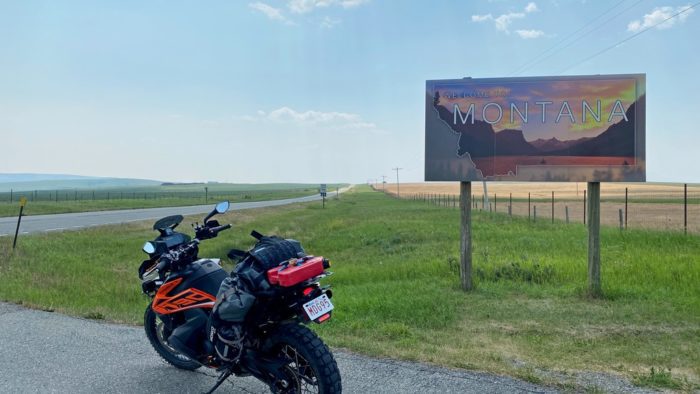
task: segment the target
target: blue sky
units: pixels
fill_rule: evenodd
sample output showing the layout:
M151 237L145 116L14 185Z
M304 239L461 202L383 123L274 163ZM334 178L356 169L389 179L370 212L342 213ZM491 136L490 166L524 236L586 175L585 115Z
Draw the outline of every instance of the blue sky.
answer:
M391 167L403 167L402 180L423 180L425 80L450 78L647 73L647 177L649 181L700 182L700 166L693 160L700 150L700 135L696 118L700 89L698 44L692 37L700 37L698 6L588 61L583 60L694 4L687 1L620 0L612 1L488 1L268 0L207 2L139 1L101 2L0 1L0 172L41 172L180 180L211 180L241 182L361 182L391 173ZM540 61L521 71L522 67L553 46Z

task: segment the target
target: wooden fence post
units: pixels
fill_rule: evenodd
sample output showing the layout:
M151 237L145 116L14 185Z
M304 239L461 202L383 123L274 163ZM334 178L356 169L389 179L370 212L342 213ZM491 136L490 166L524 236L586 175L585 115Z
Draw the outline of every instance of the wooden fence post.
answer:
M554 191L552 191L551 206L551 222L554 223Z
M569 213L568 206L569 205L565 206L565 218L566 224L569 224Z
M623 229L623 210L621 209L619 209L619 223L620 231L624 230Z
M687 210L688 206L687 193L687 184L684 184L684 233L687 234Z
M628 217L628 189L626 186L625 191L625 199L624 218L624 223L625 229L627 229Z
M460 257L460 275L462 288L465 292L473 289L472 276L472 251L471 228L471 211L472 201L470 201L471 193L471 182L460 182L460 199L461 221L461 234Z
M531 218L531 204L530 191L528 194L528 220L532 219Z
M536 206L537 205L533 206L533 222L536 222L537 215Z
M509 196L509 215L512 216L512 193L510 193Z

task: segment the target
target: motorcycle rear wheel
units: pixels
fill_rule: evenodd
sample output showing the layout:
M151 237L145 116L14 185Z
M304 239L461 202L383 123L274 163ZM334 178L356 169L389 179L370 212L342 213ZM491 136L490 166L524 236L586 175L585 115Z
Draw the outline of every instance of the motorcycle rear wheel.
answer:
M285 324L275 331L269 338L266 346L269 353L287 359L286 371L290 378L286 385L278 384L272 389L272 393L299 394L315 393L322 394L333 394L342 392L341 377L335 360L329 349L315 333L305 326L294 324Z
M150 343L156 352L168 363L178 368L191 371L199 368L201 364L179 352L170 345L164 337L164 330L165 328L163 323L149 305L146 310L144 316L144 328Z

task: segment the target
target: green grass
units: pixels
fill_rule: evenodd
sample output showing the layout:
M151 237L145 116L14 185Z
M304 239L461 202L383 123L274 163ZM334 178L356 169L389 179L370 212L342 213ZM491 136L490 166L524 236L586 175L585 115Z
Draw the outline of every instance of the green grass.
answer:
M602 280L605 299L593 300L586 297L587 234L584 226L544 222L533 223L506 215L474 212L474 262L476 291L466 294L459 289L459 211L408 200L398 200L361 188L328 202L325 211L316 203L231 213L219 220L234 223L234 229L202 245L202 256L224 256L228 248L251 246L250 229L300 239L309 253L327 256L333 261L334 276L326 280L334 286L334 319L316 328L330 345L371 355L429 362L454 367L488 371L548 382L537 371L606 371L632 378L648 373L652 366L668 371L672 379L689 382L687 387L699 387L700 367L700 237L664 232L602 228ZM11 238L0 238L0 299L81 316L99 316L107 320L138 324L147 301L140 293L136 270L142 258L141 244L155 235L145 222L79 231L25 236L14 254L9 251Z
M163 186L120 189L101 189L97 194L97 199L93 200L91 191L59 191L59 201L49 200L45 198L35 201L29 201L24 211L24 215L32 215L125 209L200 205L206 203L203 186L179 185L177 186ZM233 202L243 202L291 198L312 195L318 193L318 188L310 185L294 184L229 185L225 184L209 185L209 203L227 199ZM19 205L17 201L21 193L15 195L11 204L9 200L9 194L5 193L4 200L0 202L0 217L17 216L19 211ZM106 199L109 191L111 199ZM328 190L335 190L335 186Z
M689 392L693 389L693 385L689 383L687 379L681 379L673 377L670 370L658 369L651 366L649 373L643 374L635 374L633 380L636 385L660 389L668 388L668 389L688 391Z

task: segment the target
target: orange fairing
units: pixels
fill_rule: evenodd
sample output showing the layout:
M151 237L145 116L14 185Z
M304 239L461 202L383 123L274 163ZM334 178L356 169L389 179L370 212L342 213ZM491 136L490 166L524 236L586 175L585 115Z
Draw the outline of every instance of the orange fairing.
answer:
M154 298L152 305L152 309L159 314L168 314L195 308L211 308L215 305L216 298L209 294L200 290L192 288L187 289L175 295L167 294L182 282L182 277L161 286Z

